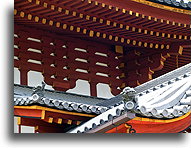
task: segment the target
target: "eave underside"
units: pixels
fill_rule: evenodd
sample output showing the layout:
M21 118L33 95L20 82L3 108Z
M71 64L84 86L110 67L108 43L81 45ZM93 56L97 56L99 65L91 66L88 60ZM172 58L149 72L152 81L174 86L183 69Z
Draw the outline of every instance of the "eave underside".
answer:
M55 1L51 2L45 1L24 1L15 1L15 22L18 23L30 25L41 28L51 29L58 33L69 32L65 35L80 37L86 39L95 39L113 44L122 44L127 46L144 47L152 48L157 49L161 49L170 48L169 46L174 42L182 42L190 40L190 24L182 23L174 21L166 20L150 15L141 14L136 11L132 11L124 8L120 8L116 6L115 2L113 2L113 5L107 5L103 2L91 1L83 1L79 0L75 1L71 0L61 1ZM127 1L131 5L132 1ZM181 13L182 17L185 16ZM160 13L160 9L157 9ZM148 45L144 44L147 43Z
M122 71L121 77L131 75L132 72L135 76L127 80L125 80L123 85L135 86L152 79L152 74L154 73L153 78L157 77L167 72L190 62L190 55L186 53L190 50L189 43L190 45L190 24L182 20L189 20L189 15L181 13L177 13L141 4L134 5L137 3L136 2L130 1L124 1L120 3L113 1L108 2L100 1L77 0L55 1L52 2L48 1L37 1L31 0L21 1L17 0L15 3L15 24L21 24L29 28L36 28L40 30L44 30L46 32L53 32L59 35L67 37L78 38L88 41L94 41L108 45L113 50L111 46L119 45L124 47L122 53L116 54L121 60L121 65L130 66ZM146 73L148 74L139 80L139 77ZM164 19L160 16L166 16L166 13L168 17ZM131 84L125 83L131 80ZM183 49L183 56L180 51ZM153 60L156 65L153 65ZM143 8L143 11L139 8ZM133 60L129 60L133 57ZM173 64L175 60L176 64Z

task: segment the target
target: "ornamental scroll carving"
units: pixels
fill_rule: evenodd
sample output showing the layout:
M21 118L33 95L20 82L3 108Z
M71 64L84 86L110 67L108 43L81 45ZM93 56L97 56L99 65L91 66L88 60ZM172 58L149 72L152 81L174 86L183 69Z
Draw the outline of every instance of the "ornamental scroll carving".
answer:
M131 127L133 126L126 123L125 125L126 129L126 133L136 133L136 130Z

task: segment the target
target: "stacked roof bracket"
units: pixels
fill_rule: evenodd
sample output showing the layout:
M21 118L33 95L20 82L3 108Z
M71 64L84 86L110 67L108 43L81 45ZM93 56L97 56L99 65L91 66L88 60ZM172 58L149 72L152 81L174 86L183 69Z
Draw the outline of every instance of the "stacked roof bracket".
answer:
M16 3L15 8L15 16L19 15L23 19L27 19L27 21L33 21L37 23L42 23L42 24L77 32L92 37L100 37L112 41L119 42L127 44L130 44L134 46L143 46L146 42L149 48L162 48L165 44L165 46L169 46L171 40L175 41L184 40L190 40L190 34L188 34L188 28L183 27L182 29L173 25L170 27L168 22L167 27L165 32L159 31L150 26L144 25L146 27L141 27L141 25L136 23L141 22L142 26L146 21L147 23L146 16L142 17L135 12L135 17L133 12L125 10L119 11L118 9L119 16L123 16L125 21L128 18L133 18L129 20L138 20L133 22L129 21L128 20L128 24L122 21L112 20L112 14L109 18L103 15L98 15L99 11L94 13L94 17L91 12L87 11L81 13L78 8L73 7L72 3L51 4L39 1L31 1L31 0L27 3L29 8L23 11L17 6L24 5L20 2ZM151 20L153 19L149 17L148 19L153 22L153 26L158 26L161 24L157 21ZM94 4L93 2L87 3L87 5L85 1L80 4L82 5L86 5L88 6ZM105 4L104 10L105 8L108 11L115 11L109 7L107 8ZM145 40L142 36L148 36L149 40ZM166 38L168 42L164 42L163 38ZM149 46L149 44L157 44L153 46ZM118 35L122 30L123 34ZM171 34L172 30L175 34ZM150 43L151 39L154 42ZM101 7L103 5L97 5ZM169 26L171 29L169 31ZM165 30L165 27L162 28ZM20 23L23 21L19 21ZM74 23L77 21L78 23Z

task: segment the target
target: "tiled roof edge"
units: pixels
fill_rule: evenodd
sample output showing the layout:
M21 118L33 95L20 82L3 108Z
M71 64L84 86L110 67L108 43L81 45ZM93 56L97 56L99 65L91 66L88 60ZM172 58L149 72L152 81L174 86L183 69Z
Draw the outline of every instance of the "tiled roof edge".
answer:
M72 93L62 91L52 90L45 89L45 92L49 92L61 94L69 94L70 95L82 97L86 97L94 99L96 98L97 99L103 100L107 100L107 98L103 98L99 97L91 96L84 95ZM14 83L14 87L21 87L28 88L32 90L34 87L25 85L15 84Z
M139 93L140 93L149 89L150 88L154 87L168 81L173 79L176 78L181 77L179 76L184 75L188 73L191 73L191 63L188 64L177 69L170 72L159 77L149 81L134 88L138 94Z
M108 108L100 106L92 105L81 103L72 102L59 100L43 97L41 97L36 94L35 94L31 96L14 96L14 105L17 106L27 106L36 105L45 106L51 108L55 108L61 110L73 111L77 112L81 112L91 114L100 114L108 110Z
M159 3L160 4L169 6L183 9L190 10L191 10L191 2L187 2L181 1L179 2L175 0L146 0L149 1L156 3Z

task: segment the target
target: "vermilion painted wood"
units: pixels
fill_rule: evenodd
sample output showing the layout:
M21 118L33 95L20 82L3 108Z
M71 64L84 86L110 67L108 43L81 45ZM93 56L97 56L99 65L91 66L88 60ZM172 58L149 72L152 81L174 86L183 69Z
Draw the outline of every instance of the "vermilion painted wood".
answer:
M81 121L85 121L91 118L92 117L94 117L94 115L90 116L85 114L73 113L72 112L70 113L66 111L67 112L56 112L50 109L52 111L45 110L47 109L40 108L36 107L38 108L24 108L20 107L22 108L14 108L14 115L16 116L28 118L36 118L40 119L45 120L47 121L50 117L57 120L59 118L68 120Z
M15 32L20 38L15 37L15 45L18 45L19 49L14 48L15 54L20 60L14 60L15 67L18 67L21 72L21 84L27 84L27 72L30 70L42 72L46 83L53 86L57 90L65 91L75 87L75 84L78 79L88 80L90 84L91 95L96 96L96 90L95 88L96 84L101 83L109 84L111 88L114 95L118 94L120 90L116 88L122 86L122 83L134 87L139 84L136 82L143 83L151 79L152 72L149 70L158 71L164 67L160 64L166 60L160 56L167 58L166 54L168 53L177 54L178 50L175 50L176 48L161 52L148 49L144 48L140 49L132 49L127 52L125 51L124 55L113 52L111 45L105 45L98 43L77 39L66 37L60 36L54 33L47 32L38 29L34 29L27 27L15 24ZM36 60L42 63L41 64L31 63L27 62L29 59ZM96 73L103 73L108 75L110 77L105 77L96 75ZM40 42L31 41L26 39L30 37L31 38L39 39ZM97 62L104 63L108 65L108 67L96 65ZM75 47L85 49L86 52L81 52L73 49L77 48ZM117 65L119 67L120 63L124 63L126 66L119 69L116 69ZM87 70L88 73L78 72L77 73L76 69L80 69ZM108 57L96 55L96 52L104 53ZM29 48L33 48L39 51L38 53L30 51L28 51ZM81 62L74 60L78 58L86 60L88 62ZM115 77L120 77L122 73L126 74L124 78L118 79ZM136 52L140 52L140 56L136 55L135 51L136 50ZM117 56L121 56L120 58L116 59ZM53 63L55 67L50 66ZM54 43L54 45L50 45L50 43ZM54 79L50 77L54 75ZM54 56L49 55L54 53Z
M40 118L42 117L42 110L30 109L31 110L27 109L22 109L14 108L14 115L16 116L25 117Z
M92 95L96 95L95 88L96 84L101 83L110 84L113 89L113 93L117 94L120 91L116 88L122 84L122 80L116 79L116 77L121 75L120 69L115 69L120 63L119 59L115 59L116 56L115 53L110 50L111 46L101 44L93 42L85 41L77 39L74 40L71 38L62 37L55 34L49 34L42 31L29 28L25 27L20 27L15 24L15 33L18 34L19 38L16 38L16 42L20 49L15 49L15 56L18 56L19 60L15 60L15 66L19 68L20 72L32 70L42 72L44 76L45 80L47 84L51 85L58 90L62 90L66 91L67 89L75 87L75 83L77 79L81 79L86 80L95 84L94 86L92 84ZM32 41L26 39L30 37L36 39L40 39L41 43ZM31 63L27 62L29 60L36 60L42 63L42 64ZM105 77L96 75L96 73L103 73L109 75L109 77ZM33 52L26 50L30 48L36 49L42 53ZM83 69L88 71L88 73L77 72L76 69ZM104 66L96 65L97 62L104 63L108 65L107 67ZM74 49L76 48L81 48L86 50L86 52L81 52ZM95 54L97 52L103 53L107 55L106 57ZM88 62L84 62L76 61L77 58L83 59ZM63 79L68 77L69 81L63 80ZM53 74L55 78L50 78ZM49 44L53 42L54 46ZM56 56L50 56L51 53ZM54 64L55 67L52 67L51 64ZM68 69L63 69L64 66ZM66 47L61 47L64 45Z
M101 7L101 5L93 6L86 1L84 2L78 1L78 5L74 5L75 1L69 1L71 2L64 4L66 5L60 5L59 3L53 2L52 2L55 6L74 11L78 13L82 13L85 15L94 16L99 18L100 17L106 20L108 19L113 21L116 22L131 26L133 23L133 26L138 28L150 30L151 29L157 32L157 31L161 32L162 29L164 33L170 33L175 32L173 33L180 34L189 35L189 28L186 29L185 27L177 26L170 25L154 21L148 21L145 17L145 19L129 15L128 17L123 17L123 21L122 22L120 16L121 16L125 15L120 11L120 13L116 18L112 16L117 13L112 9L107 8L109 7ZM95 22L90 21L92 20L80 19L79 18L75 16L71 16L71 14L67 15L55 11L48 8L42 11L40 8L38 11L36 9L37 7L41 8L43 6L39 5L33 6L33 4L29 2L27 4L31 7L27 7L27 5L20 7L15 6L16 9L29 13L29 12L34 15L40 15L41 17L45 17L48 21L50 18L55 21L59 21L63 23L67 23L68 25L72 25L82 27L90 28L95 31L103 32L107 33L108 31L113 36L121 34L123 32L127 33L122 35L124 36L128 36L129 39L138 39L138 40L143 42L145 41L149 42L151 41L155 41L155 43L161 43L169 41L179 41L179 39L165 39L147 34L148 35L144 34L137 33L130 31L124 30L124 28L119 29L119 28L115 31L111 31L108 29L117 29L114 27L112 27L105 24L102 24ZM16 17L16 21L24 23L29 22L23 18L19 19L20 18ZM92 6L93 8L100 7L99 11L93 11L92 13ZM154 27L149 26L147 27L146 22L149 24L153 24ZM50 4L52 4L51 3L50 1L44 1ZM39 23L32 22L35 23L33 24L39 25ZM84 4L84 7L79 6ZM81 23L81 20L83 20L84 23ZM161 28L154 29L156 28L156 26ZM134 37L131 35L134 34ZM31 8L34 7L34 9Z
M37 126L35 132L42 133L64 133L64 131L65 133L64 128L52 127L54 126L50 127L42 126Z
M155 74L154 72L153 78L155 78L168 72L174 70L178 67L180 67L187 64L191 62L191 47L190 47L187 45L183 45L183 50L182 55L177 55L179 56L173 55L171 55L165 62L165 64L162 70L158 71Z
M143 121L131 120L127 122L128 125L132 127L130 128L133 129L137 132L135 133L177 133L182 131L189 127L191 123L191 115L188 116L180 120L173 122L168 123L154 122ZM114 129L108 131L107 133L127 133L128 128L124 124L121 125L116 128L112 128Z
M46 111L45 115L45 119L51 117L54 119L62 118L63 119L73 120L76 121L74 120L81 121L85 121L90 119L90 117L81 116L77 115L73 114L75 115L68 115L67 113L63 114L65 113L57 113Z
M175 46L168 51L165 49L160 51L141 47L132 47L125 44L95 37L91 38L87 35L57 28L53 26L44 25L36 22L32 18L32 21L17 15L15 17L15 32L19 37L14 38L15 45L19 47L14 49L14 54L20 60L14 60L14 66L20 69L21 84L27 85L27 75L30 70L41 72L43 74L45 82L57 90L65 91L75 87L77 79L88 80L90 84L91 96L97 96L96 85L99 83L109 84L112 92L115 95L122 91L117 87L131 86L133 87L152 79L152 76L159 76L175 68L190 62L190 46L181 39L167 38L163 38L141 33L137 33L105 24L106 23L93 22L84 18L80 19L74 16L61 13L57 11L45 8L40 5L37 6L34 2L15 0L15 8L26 13L45 18L48 20L58 21L83 28L86 28L105 33L109 32L113 36L121 34L126 37L144 42L160 43L164 44L181 41ZM109 10L108 6L104 7L100 4L96 6L92 3L88 3L88 1L75 0L55 1L44 0L43 2L67 9L79 13L104 19L104 21L108 20L119 23L143 29L151 30L166 33L175 33L178 35L190 35L190 28L186 27L163 23L162 24L159 20L155 21L144 18L123 14L122 11L116 12L113 8ZM98 2L102 2L115 7L123 8L149 16L155 17L161 19L183 23L190 24L188 15L173 12L152 7L137 3L129 0L113 1L98 0ZM42 113L40 110L21 110L15 109L15 115L40 118ZM51 116L56 119L61 117L76 120L87 120L78 116L72 116L55 113L47 112L46 117L44 120ZM152 129L160 125L148 122L149 125L145 124L141 130L139 128L141 123L133 123L131 124L139 129L138 132L154 132L149 130L148 126L153 126ZM62 129L43 127L39 125L38 132L61 132ZM125 45L124 54L115 53L112 45L116 44ZM183 56L178 54L178 48L180 45L184 46ZM39 39L40 43L26 39L29 37ZM95 55L96 52L105 53L107 57ZM74 50L76 48L86 49L86 53ZM36 60L42 64L30 63L27 60ZM28 51L29 48L37 49L40 53ZM97 62L107 64L108 67L96 65ZM77 69L87 70L88 73L76 72ZM95 73L105 73L109 77L99 76ZM76 58L86 59L87 62L76 61ZM141 53L141 55L135 54L135 50ZM182 130L183 126L180 122L179 126ZM126 66L120 67L121 62ZM167 56L167 53L171 54L171 58ZM181 130L175 127L176 132ZM166 124L163 130L168 127ZM16 25L21 23L26 25ZM160 62L165 62L165 66ZM83 38L83 40L75 38ZM163 123L160 127L164 127ZM54 56L49 55L54 53ZM121 69L116 69L117 66ZM66 47L62 47L64 44ZM52 68L51 64L54 64Z
M161 52L157 51L154 52L154 56L152 55L153 53L149 51L150 55L146 56L146 55L139 57L133 61L125 62L127 60L114 60L115 62L110 62L108 63L106 59L99 56L94 55L95 51L98 51L98 48L95 48L97 46L101 49L99 44L94 46L94 51L92 47L88 49L88 54L84 54L73 50L68 53L68 49L74 49L72 42L68 41L67 42L67 50L62 50L61 45L66 44L66 42L64 42L59 39L55 40L51 33L45 32L46 36L41 36L41 34L44 34L42 30L33 30L33 33L31 33L31 29L26 29L22 28L19 32L19 39L16 37L15 42L20 48L20 50L15 49L15 55L19 57L19 61L15 60L15 66L19 68L21 72L21 83L27 85L27 71L32 70L38 71L44 73L45 80L49 85L53 85L55 89L60 90L66 91L67 89L75 87L75 83L77 79L81 79L88 80L91 85L91 94L96 96L96 92L95 85L99 82L109 84L112 89L112 93L115 94L119 93L117 87L122 85L125 81L125 85L135 86L139 83L143 83L151 79L151 74L148 67L154 72L162 69L163 65L160 63L165 61L161 59ZM96 13L99 17L103 15L103 19L108 19L104 16L110 17L112 16L114 20L125 18L125 21L132 23L131 21L138 22L145 25L144 19L136 18L132 18L135 16L126 16L121 12L117 16L112 9L110 10L106 7L103 8L99 5L95 7L87 2L75 1L70 0L65 3L58 1L58 3L47 1L48 5L53 4L70 10L82 12L83 14L92 15L91 12L96 15ZM42 5L37 5L33 3L17 1L14 7L20 10L27 12L37 15L42 14L40 15L44 17L50 17L57 20L59 18L58 13L53 10L48 8L42 9ZM102 24L97 24L92 26L96 30L97 26L99 29L106 29L111 32L114 30L111 26L105 26ZM127 65L132 65L124 69L118 70L114 68L119 65L120 62L124 62L126 66ZM91 74L87 74L76 72L72 75L71 71L74 71L78 68L87 70ZM30 37L39 38L42 43L37 43L33 41L28 41L26 40L29 35L30 32ZM44 63L40 65L26 62L32 57L33 60L37 60ZM75 58L83 58L88 59L88 63L80 63L75 61ZM83 43L79 43L83 41L77 41L78 46L82 48L87 48L89 42ZM38 49L43 53L41 54L27 51L28 48L33 48ZM108 61L113 61L116 54L109 55L113 52L105 52L110 56L107 57ZM110 66L106 68L95 65L97 61L102 63L106 63ZM71 22L76 21L71 16L62 14L62 20L64 15L67 20ZM111 78L107 78L95 75L98 72L108 74ZM161 25L169 29L169 24L163 24L158 22L154 25L161 28ZM50 67L51 64L55 64L57 68L67 66L71 69L67 70L59 69L54 67ZM151 38L148 41L155 40L156 37L144 34L144 38L141 39ZM121 80L116 80L116 77L121 75L121 72L125 72L125 79L121 77ZM134 32L130 32L126 34L129 36L134 35L138 38L141 35ZM177 53L173 50L179 46L177 46L167 52L171 53ZM70 83L63 80L66 77L70 77ZM15 16L16 21L22 21L23 18L19 19L19 17ZM63 60L62 55L67 55L69 58ZM86 25L90 21L85 20L84 25L82 22L82 26ZM130 60L130 56L128 57L129 53L123 58ZM50 57L51 52L57 55L53 57ZM174 41L178 39L168 39L165 41ZM115 2L112 2L113 6L119 5ZM19 27L15 26L15 32L17 32ZM93 10L97 7L101 7L97 11ZM50 42L54 42L54 46L49 45ZM23 22L24 23L29 22L25 18ZM180 28L175 27L179 31L183 32ZM149 23L156 23L153 21L146 21ZM57 78L49 78L53 75ZM123 32L120 28L118 33ZM106 51L112 47L108 46ZM33 21L38 27L39 24ZM151 57L151 61L146 60ZM77 20L78 24L80 24L78 18ZM51 37L47 37L49 33ZM164 40L160 40L161 44ZM170 28L175 28L172 25ZM51 30L55 28L52 26ZM164 57L166 53L162 54ZM143 50L147 50L144 47ZM96 81L98 77L99 81ZM66 23L70 25L69 22ZM125 1L122 2L126 3ZM92 50L93 52L89 51Z
M19 121L19 125L28 126L34 126L32 127L39 126L52 127L56 127L61 128L62 125L56 124L48 123L40 119L28 118L23 118L21 117Z
M19 122L19 126L30 126L35 127L35 131L41 133L63 133L66 126L66 124L64 124L64 118L63 120L63 124L49 123L39 119L29 118L20 118Z
M160 9L153 7L145 5L140 3L134 2L130 0L125 0L117 1L111 0L113 1L97 0L96 1L105 3L106 4L116 6L122 9L123 8L137 12L144 14L148 16L151 16L159 18L163 18L163 19L172 21L184 23L189 24L189 15L178 13L173 12L166 10Z
M56 2L44 1L47 2L49 4L53 4L56 6L58 6L67 9L75 11L77 10L82 13L85 14L92 14L97 17L101 15L102 16L103 14L108 17L109 16L111 15L112 16L117 13L112 13L113 9L110 9L110 11L108 11L108 7L101 7L101 4L96 6L92 3L88 3L88 1L83 1L85 2L79 1L74 1L70 0L70 2L66 3L63 5L62 1L58 2ZM112 1L108 2L102 1L99 2L104 2L105 4L109 4L115 7L119 5L118 4L120 5L119 8L124 8L128 10L134 10L132 9L133 7L135 12L139 12L140 11L140 7L142 8L146 7L147 8L149 7L149 9L153 7L151 7L144 5L135 2L129 1L122 1L122 3L120 3ZM153 14L156 18L155 12L158 12L156 13L158 18L159 15L164 17L163 13L166 12L167 14L174 15L178 13L172 13L166 10L165 11L160 9L154 8L152 13L149 11L148 15L149 16L153 16ZM145 13L141 12L146 15L148 11L148 9L145 9L144 8L144 12ZM129 4L132 5L132 4L137 5L129 8ZM159 12L163 12L161 15L157 13ZM178 19L182 19L180 16L182 15L180 14L177 15L181 18ZM28 5L33 5L30 3L28 3ZM120 15L118 15L118 18L120 18ZM123 3L126 4L124 7ZM25 5L26 9L28 8ZM77 3L75 6L75 2ZM139 6L138 8L137 6L138 4ZM172 19L171 17L167 17ZM120 13L121 15L123 14L121 13ZM33 10L32 8L31 10ZM105 18L104 16L103 18ZM172 27L174 27L173 25Z

